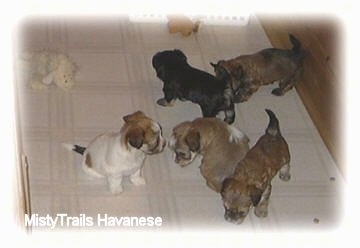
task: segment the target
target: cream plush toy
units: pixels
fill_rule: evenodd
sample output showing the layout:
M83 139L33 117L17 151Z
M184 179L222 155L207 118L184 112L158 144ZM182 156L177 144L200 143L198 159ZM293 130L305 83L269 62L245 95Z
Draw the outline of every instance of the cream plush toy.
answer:
M59 87L65 90L71 89L75 83L75 74L78 69L77 65L66 55L58 52L41 51L39 52L34 52L27 55L25 59L28 65L29 71L28 69L30 83L31 87L38 90L46 89L50 84L54 83Z
M172 14L174 15L169 15L167 16L168 20L168 25L169 33L180 33L185 37L189 37L192 33L196 33L199 29L200 21L198 20L194 22L188 17L182 14Z

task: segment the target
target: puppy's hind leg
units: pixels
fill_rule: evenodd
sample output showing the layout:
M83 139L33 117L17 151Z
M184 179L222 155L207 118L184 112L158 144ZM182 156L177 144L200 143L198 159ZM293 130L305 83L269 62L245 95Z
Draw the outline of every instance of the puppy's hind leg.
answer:
M289 181L291 177L290 170L290 164L288 163L286 164L280 169L279 174L279 178L283 181Z
M93 168L95 164L90 154L89 153L85 153L84 156L82 163L82 168L85 173L90 176L97 178L103 178L104 176L105 175L101 174Z

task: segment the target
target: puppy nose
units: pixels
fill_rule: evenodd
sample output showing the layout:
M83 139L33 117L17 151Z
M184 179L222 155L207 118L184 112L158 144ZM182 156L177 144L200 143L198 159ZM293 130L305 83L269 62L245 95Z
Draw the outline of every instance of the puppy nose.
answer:
M241 224L244 220L246 216L247 215L243 212L238 212L227 209L226 208L224 216L225 220L229 221L229 222L237 224Z
M226 209L225 214L225 218L227 218L231 220L235 219L237 215L235 212L228 209Z

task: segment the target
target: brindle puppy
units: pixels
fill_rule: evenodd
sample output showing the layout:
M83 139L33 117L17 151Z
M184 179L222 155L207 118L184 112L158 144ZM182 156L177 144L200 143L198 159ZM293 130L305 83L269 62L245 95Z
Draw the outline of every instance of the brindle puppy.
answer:
M224 180L221 194L225 210L225 220L238 224L242 223L252 206L255 206L255 215L259 217L266 217L268 212L268 205L271 192L271 182L273 177L280 171L279 176L283 181L288 181L290 178L289 166L290 156L287 142L285 141L280 132L278 119L272 111L266 110L267 114L269 115L270 121L265 133L249 151L246 155L244 159L237 164L234 174Z
M305 55L305 51L301 48L301 44L294 36L290 34L289 39L293 46L290 50L284 49L270 48L262 50L254 54L248 55L244 55L228 60L221 60L216 64L210 63L214 68L217 78L224 80L231 86L233 93L233 101L236 103L247 101L253 93L257 91L260 86L270 84L275 82L279 82L279 87L273 90L272 94L279 96L283 95L294 86L299 79L303 70L303 62Z

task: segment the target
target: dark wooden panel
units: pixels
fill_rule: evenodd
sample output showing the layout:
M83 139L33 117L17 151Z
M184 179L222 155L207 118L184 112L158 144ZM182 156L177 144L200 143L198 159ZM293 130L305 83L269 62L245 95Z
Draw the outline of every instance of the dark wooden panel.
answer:
M289 32L298 38L307 52L307 56L304 65L304 73L301 79L296 85L296 89L324 142L343 174L345 169L342 164L342 140L340 139L341 115L343 103L341 98L343 86L341 81L342 77L341 66L341 24L336 18L328 17L317 18L305 16L301 17L280 16L272 17L261 15L257 15L260 21L273 46L281 48L289 48L291 45L288 39Z

